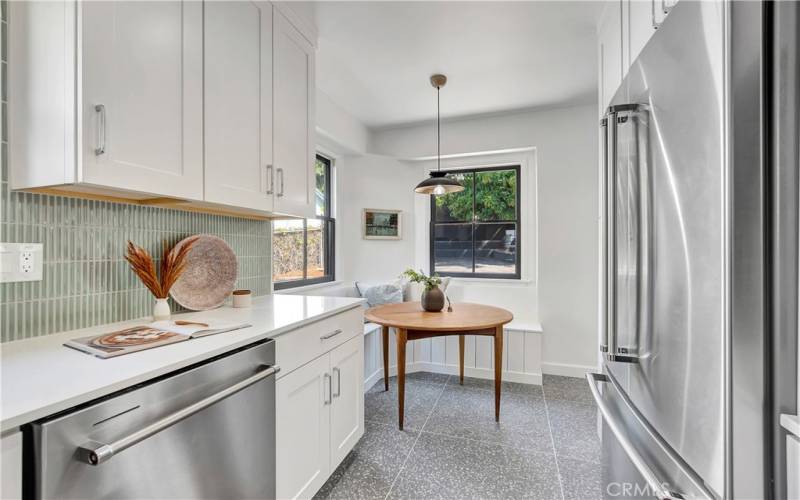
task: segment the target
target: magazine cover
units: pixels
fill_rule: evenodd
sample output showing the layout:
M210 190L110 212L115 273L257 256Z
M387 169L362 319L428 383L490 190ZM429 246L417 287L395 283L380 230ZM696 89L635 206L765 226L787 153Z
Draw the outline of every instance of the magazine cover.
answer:
M218 322L210 323L165 320L143 325L139 325L106 334L84 337L67 341L64 345L101 358L108 358L143 350L189 340L195 338L235 330L251 325L243 323L239 324Z

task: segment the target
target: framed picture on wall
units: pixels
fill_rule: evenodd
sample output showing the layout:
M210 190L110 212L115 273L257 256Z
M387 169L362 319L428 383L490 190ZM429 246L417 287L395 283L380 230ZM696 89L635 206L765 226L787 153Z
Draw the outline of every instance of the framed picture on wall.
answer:
M402 238L401 227L401 210L368 209L364 209L362 216L362 235L364 239L391 240L398 240Z

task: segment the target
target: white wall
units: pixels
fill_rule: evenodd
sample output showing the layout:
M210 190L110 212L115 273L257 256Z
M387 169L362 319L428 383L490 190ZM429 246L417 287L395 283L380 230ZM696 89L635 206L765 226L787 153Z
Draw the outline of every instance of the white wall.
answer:
M316 137L318 148L335 156L346 155L357 155L364 154L367 150L369 135L368 129L358 120L330 99L328 95L317 88L316 95Z
M414 265L414 187L419 182L417 169L389 157L374 155L344 156L336 159L336 200L337 280L379 282L394 279L406 268ZM363 240L361 233L361 218L363 208L392 209L402 210L401 219L403 238L399 240Z
M596 320L597 316L597 118L594 104L574 107L448 121L443 124L442 135L443 155L465 155L473 153L535 148L538 173L538 317L544 329L543 356L543 370L547 373L576 374L596 366L597 336ZM392 157L409 159L434 156L436 151L435 128L432 124L373 132L369 151ZM420 172L410 176L405 168L398 169L398 181L387 180L389 163L384 163L378 173L362 181L362 185L372 186L373 181L383 186L390 185L392 196L402 196L400 186L406 186L409 192L420 179ZM417 238L427 238L426 230L417 230ZM536 310L537 305L532 298L529 308ZM340 198L340 204L348 204L348 198ZM417 247L424 248L427 242L417 242ZM390 259L385 259L385 265L391 265Z

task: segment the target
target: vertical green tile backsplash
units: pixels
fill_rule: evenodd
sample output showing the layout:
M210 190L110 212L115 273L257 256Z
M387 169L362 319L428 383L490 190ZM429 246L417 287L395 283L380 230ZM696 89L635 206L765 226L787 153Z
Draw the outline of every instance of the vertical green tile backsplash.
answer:
M214 234L226 240L237 255L240 266L237 287L251 289L255 295L269 294L271 289L270 222L195 213L176 210L10 191L8 183L6 70L13 71L6 59L7 4L3 0L0 4L2 17L0 39L3 43L1 65L2 131L0 205L0 242L44 243L44 265L42 282L0 283L0 341L5 342L100 324L147 316L152 312L153 298L128 268L123 258L128 239L142 246L154 255L160 256L162 240L172 244L189 235L203 233ZM173 311L181 309L172 302Z

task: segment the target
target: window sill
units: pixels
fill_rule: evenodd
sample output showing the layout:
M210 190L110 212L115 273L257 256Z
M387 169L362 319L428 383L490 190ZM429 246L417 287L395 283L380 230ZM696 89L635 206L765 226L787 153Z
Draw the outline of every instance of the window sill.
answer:
M279 290L274 290L273 293L278 294L297 294L301 293L315 290L320 289L342 285L344 283L339 280L325 282L307 285L304 286L292 287Z
M517 287L528 286L536 283L533 280L523 278L519 279L494 278L460 277L450 277L451 283L470 283L495 284L504 284Z

